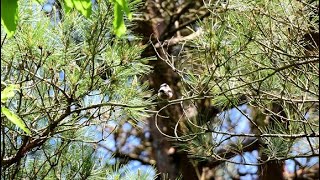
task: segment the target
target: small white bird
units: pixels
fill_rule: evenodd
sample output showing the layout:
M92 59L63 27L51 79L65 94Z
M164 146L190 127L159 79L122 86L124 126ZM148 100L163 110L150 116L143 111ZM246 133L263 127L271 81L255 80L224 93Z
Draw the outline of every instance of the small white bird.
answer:
M161 99L167 100L172 98L173 94L172 90L168 84L164 83L162 85L161 83L160 89L158 91L158 97Z

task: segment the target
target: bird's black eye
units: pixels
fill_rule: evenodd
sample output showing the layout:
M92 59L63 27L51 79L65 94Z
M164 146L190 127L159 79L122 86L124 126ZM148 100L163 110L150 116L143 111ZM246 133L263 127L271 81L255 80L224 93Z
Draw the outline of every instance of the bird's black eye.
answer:
M159 92L164 93L164 90L162 89L160 90L159 91Z

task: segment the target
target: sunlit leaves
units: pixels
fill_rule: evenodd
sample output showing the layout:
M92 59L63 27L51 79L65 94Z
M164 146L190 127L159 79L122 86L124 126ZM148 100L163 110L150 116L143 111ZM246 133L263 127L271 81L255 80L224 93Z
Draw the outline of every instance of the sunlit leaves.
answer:
M13 97L15 93L14 94L14 90L17 90L18 89L18 85L11 85L13 84L9 85L2 91L1 92L1 103L5 103L9 97L10 98Z
M16 30L18 19L18 0L1 0L1 22L8 36L8 37L12 37ZM113 24L114 32L118 38L126 33L126 26L124 20L123 14L124 12L130 21L132 18L132 14L129 8L127 0L112 0L114 7L114 17ZM64 0L64 9L66 13L70 12L74 8L80 12L83 15L88 18L92 13L92 4L91 0ZM41 1L37 1L38 3Z
M129 3L125 0L112 0L114 7L114 17L113 24L114 32L118 38L119 37L120 37L126 33L126 28L123 15L124 12L130 21L132 18L132 12L131 14L128 4ZM91 14L92 8L92 4L90 0L64 0L64 8L67 13L73 8L75 8L82 14L86 17L88 18Z
M16 0L2 0L1 3L1 23L3 26L8 36L8 37L12 37L16 30L18 19L18 1ZM92 11L92 5L91 0L64 0L64 7L66 12L68 12L73 8L77 9L81 14L88 18L91 15ZM39 2L41 1L36 1Z
M28 134L32 134L31 133L29 129L28 130L24 123L19 116L18 116L13 112L7 108L5 107L1 107L1 111L11 122L15 124L23 130ZM15 93L14 91L18 89L18 85L9 84L2 92L1 90L1 103L5 103L8 99L14 97Z
M121 37L126 31L126 27L124 22L123 13L124 12L127 16L130 21L132 18L132 14L129 9L128 4L126 0L112 0L112 1L114 4L114 18L113 23L114 33L115 33L117 37Z
M91 15L92 11L92 5L91 0L64 0L64 7L66 12L68 13L73 8L77 9L81 14L88 18Z
M11 122L15 124L23 130L28 134L30 135L31 133L29 129L28 129L24 123L21 118L11 111L5 107L1 107L1 111Z
M114 0L114 2L118 4L121 8L121 10L125 12L125 13L128 17L129 20L133 19L132 18L132 14L129 9L128 4L129 3L125 0Z
M1 0L1 23L3 26L8 37L12 37L13 35L16 30L16 28L18 20L18 1L16 0Z
M115 34L119 37L124 34L125 34L126 30L125 23L124 25L124 20L122 14L122 12L120 6L116 3L115 2L114 9L114 18L113 25Z

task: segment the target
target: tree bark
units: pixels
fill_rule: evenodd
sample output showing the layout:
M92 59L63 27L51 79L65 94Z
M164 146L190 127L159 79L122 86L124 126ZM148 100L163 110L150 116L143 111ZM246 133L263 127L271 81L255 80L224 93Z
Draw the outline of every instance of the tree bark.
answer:
M155 123L155 116L148 119L150 128L152 149L152 158L156 160L156 168L161 175L157 178L162 179L175 179L183 176L183 179L194 180L198 179L195 168L188 157L186 152L179 152L174 145L174 140L166 137L158 131L158 126L163 133L174 136L174 132L173 129L175 124L182 115L182 110L179 105L171 105L159 114L169 118L157 117L157 126ZM177 74L163 61L158 57L156 61L150 61L150 64L153 68L153 72L146 77L150 84L150 89L158 90L162 83L167 83L172 89L174 94L172 99L178 98L180 90L178 85L180 80ZM167 25L164 23L164 19L161 14L155 6L155 3L149 0L145 9L144 9L149 17L149 21L140 21L136 31L143 36L146 43L150 37L159 38L163 35ZM150 46L142 53L142 57L146 57L155 56L156 54L155 50ZM159 55L164 57L164 53L159 48L158 51ZM157 106L156 110L160 110L163 106Z

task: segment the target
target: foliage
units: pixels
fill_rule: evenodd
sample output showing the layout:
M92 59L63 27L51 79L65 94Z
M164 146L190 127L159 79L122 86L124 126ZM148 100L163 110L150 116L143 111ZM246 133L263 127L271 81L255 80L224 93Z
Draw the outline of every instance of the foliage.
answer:
M3 91L1 91L1 103L5 103L8 99L14 97L15 93L13 92L16 90L18 90L18 86L16 85L10 84L12 85L8 85L6 88L5 87Z
M115 34L119 37L121 37L124 33L125 35L126 30L126 26L125 25L123 16L123 12L127 15L129 20L132 20L132 14L129 9L128 4L129 3L125 0L112 0L112 1L114 4L114 16L113 25Z
M24 123L19 116L18 116L13 112L5 107L1 107L1 113L3 113L11 122L15 124L23 130L28 134L30 135L31 134L30 130L26 127ZM12 98L15 95L14 90L17 90L18 86L16 85L11 85L13 84L9 85L2 91L1 92L1 102L2 106L8 99L8 98Z
M304 38L311 32L319 33L318 20L315 10L316 4L310 5L296 1L252 1L241 0L234 1L211 3L204 3L210 13L208 18L198 23L194 33L195 38L188 42L181 42L178 56L167 56L161 58L180 76L182 83L182 96L187 97L182 108L184 109L183 117L187 119L184 123L185 131L181 134L175 129L176 137L170 137L184 142L178 146L192 156L210 162L218 162L245 163L231 158L238 155L245 159L243 152L255 146L256 149L264 147L264 151L259 156L267 155L268 159L262 159L250 165L264 164L269 161L299 157L314 157L319 155L319 145L315 140L319 135L318 117L319 93L319 48L314 41L308 41ZM207 107L213 106L221 112L216 118L214 112L204 115L199 103L201 99L211 101ZM303 140L307 144L305 152L298 152L294 150L295 144ZM196 111L198 115L189 116L190 111ZM234 118L235 114L241 115L238 119ZM257 140L261 143L261 147L257 146ZM203 124L203 115L207 116ZM172 104L180 103L173 100ZM261 112L258 117L256 112ZM250 124L248 128L245 124ZM176 126L180 125L178 121Z
M40 6L23 1L19 1L19 25L14 38L7 38L3 30L1 36L2 45L1 68L1 82L8 84L15 84L19 86L15 95L13 93L17 86L9 86L1 92L2 100L9 109L2 107L2 112L8 117L2 117L1 134L2 178L22 179L26 178L37 179L46 178L75 179L105 179L108 173L116 173L120 176L149 177L151 169L138 171L138 176L132 172L114 172L112 160L117 158L101 156L100 142L111 135L112 131L107 128L127 121L133 119L140 122L142 117L148 116L141 107L152 100L144 97L150 94L147 83L141 84L138 75L150 72L150 67L146 64L147 60L140 57L142 47L138 45L139 39L135 37L129 40L125 39L115 39L112 35L112 10L110 2L100 2L92 13L90 18L86 18L73 11L63 15L63 19L59 23L54 22L50 16L45 16ZM15 126L17 125L31 136L24 135ZM15 124L8 123L7 119L12 120ZM101 130L102 136L98 136L99 132ZM77 9L77 3L73 4Z
M69 13L71 9L75 7L76 11L77 10L83 15L88 18L90 17L92 10L92 4L91 0L64 0L64 8L67 13Z
M12 0L14 1L8 0L5 0L1 1L1 23L4 27L5 31L7 32L8 36L9 37L13 36L14 33L16 29L18 18L18 0Z
M1 3L1 22L9 38L13 36L16 30L19 19L18 12L18 0L9 1L3 0ZM132 18L132 14L129 8L127 0L113 0L114 8L114 19L113 24L114 32L119 38L126 33L126 28L123 16L124 11L130 21ZM80 12L83 15L88 18L89 18L92 12L92 4L91 0L63 0L64 9L67 14L74 8ZM36 1L39 3L44 3L40 1Z
M1 136L2 178L8 179L156 179L154 164L162 179L189 178L208 179L212 178L239 179L241 175L254 174L253 179L268 174L273 175L272 168L284 176L283 165L290 160L298 162L302 159L319 165L319 75L319 44L314 35L319 33L317 9L318 1L249 1L245 0L229 1L159 1L146 2L148 14L137 17L140 28L128 21L137 16L135 6L139 1L111 0L93 2L65 0L55 4L51 12L43 12L39 4L28 1L18 1L18 14L9 13L7 19L19 17L19 21L15 20L8 26L3 20L1 39L1 70L2 98ZM157 101L155 89L164 81L171 86L176 99ZM145 37L141 40L133 34L140 29ZM123 36L126 31L125 21L130 29L128 36ZM152 55L157 55L158 61L150 61ZM311 165L306 163L299 166L311 169ZM249 167L251 172L242 172ZM15 36L8 39L15 32Z
M1 107L1 111L8 119L9 120L13 123L15 124L28 134L30 135L31 134L30 130L26 127L24 123L21 119L20 117L19 117L14 113L5 107Z

